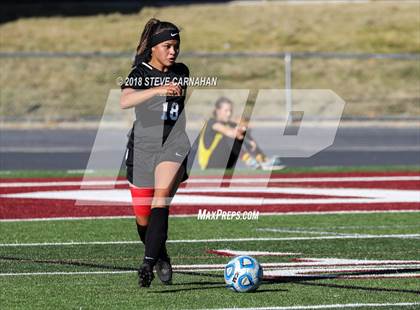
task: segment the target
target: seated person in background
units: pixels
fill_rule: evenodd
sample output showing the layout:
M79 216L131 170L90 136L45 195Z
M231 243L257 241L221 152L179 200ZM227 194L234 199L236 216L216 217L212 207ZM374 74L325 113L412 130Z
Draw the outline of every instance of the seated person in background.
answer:
M255 169L279 169L283 168L280 163L279 158L275 158L275 161L269 161L250 134L250 130L248 127L248 120L241 121L237 123L231 120L233 112L233 102L229 99L225 97L221 97L215 103L215 108L213 112L213 117L208 120L201 131L198 140L197 152L199 165L202 170L211 168L228 169L232 169L240 156L246 165ZM241 149L244 145L244 149L241 155Z

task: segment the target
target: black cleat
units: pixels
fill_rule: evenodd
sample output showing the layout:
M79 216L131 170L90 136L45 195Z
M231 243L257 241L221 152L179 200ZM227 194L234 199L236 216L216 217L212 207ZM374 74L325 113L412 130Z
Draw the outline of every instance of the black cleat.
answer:
M138 272L139 282L139 286L142 287L150 287L150 285L154 278L155 277L153 273L153 267L150 265L146 263L143 263L140 268Z
M168 285L172 284L172 267L170 261L170 259L167 255L166 258L159 258L155 266L156 272L158 276L162 283Z

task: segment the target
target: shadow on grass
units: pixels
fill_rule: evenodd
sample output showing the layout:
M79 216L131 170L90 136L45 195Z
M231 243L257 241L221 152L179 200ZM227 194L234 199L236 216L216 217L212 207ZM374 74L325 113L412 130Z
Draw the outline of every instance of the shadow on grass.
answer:
M184 291L192 291L223 288L227 286L222 282L223 280L219 282L207 282L203 281L189 282L176 283L171 285L172 286L198 285L198 287L183 288L167 289L155 291L151 291L147 293L174 293ZM174 273L187 275L216 278L223 279L223 275L214 274L210 273L197 272L187 271L174 271ZM284 289L259 289L252 294L268 292L281 291L289 291Z
M120 271L137 271L137 268L111 265L100 264L84 262L77 261L71 260L55 260L35 259L25 258L5 256L0 256L0 260L12 261L25 262L33 263L48 264L57 265L76 266L96 268L111 270Z
M344 285L325 283L315 283L310 281L338 279L345 279L345 276L366 275L401 274L409 272L419 272L420 269L413 269L407 268L403 269L377 270L349 273L339 273L335 274L310 276L304 275L300 276L280 277L273 277L263 280L262 284L279 284L290 283L308 286L315 286L335 288L345 289L360 290L375 292L386 292L407 293L420 295L420 290L383 288L384 287L372 287L356 285ZM59 265L86 267L120 271L137 271L137 268L84 262L69 260L55 260L35 259L6 256L0 256L0 260L24 262ZM215 282L197 281L188 282L172 284L172 286L199 285L198 287L169 289L154 291L149 291L149 293L171 293L183 291L205 290L206 289L224 288L225 286L222 281ZM187 271L174 271L174 274L179 274L203 277L222 279L223 275L211 273ZM255 293L279 291L289 291L284 289L259 289Z

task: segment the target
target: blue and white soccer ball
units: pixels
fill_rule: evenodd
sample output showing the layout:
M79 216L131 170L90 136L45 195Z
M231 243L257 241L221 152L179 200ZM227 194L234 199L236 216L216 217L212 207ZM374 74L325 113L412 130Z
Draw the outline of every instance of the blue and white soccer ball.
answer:
M256 290L259 286L262 280L263 274L263 270L261 266L256 259L250 256L237 256L227 263L224 270L224 278L227 285L226 287L231 289L237 292L251 292Z

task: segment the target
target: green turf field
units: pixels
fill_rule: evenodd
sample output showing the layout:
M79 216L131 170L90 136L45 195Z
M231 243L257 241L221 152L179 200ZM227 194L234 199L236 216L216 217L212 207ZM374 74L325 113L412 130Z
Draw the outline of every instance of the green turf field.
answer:
M409 279L336 279L281 281L275 283L264 283L256 293L238 294L223 288L223 271L182 273L175 273L173 286L162 286L156 278L149 289L140 289L137 285L135 272L143 252L143 246L138 242L133 218L113 219L18 222L0 222L0 229L0 269L2 274L12 272L13 276L0 276L0 304L3 309L23 308L48 309L179 309L280 306L362 303L396 303L420 301L420 282L419 278ZM224 264L230 259L206 253L209 249L253 250L287 252L300 252L302 257L395 260L418 260L420 256L419 238L386 238L312 239L326 234L337 235L345 234L394 235L418 234L420 230L420 213L379 213L375 214L273 215L260 216L258 220L247 221L235 220L201 221L194 217L171 217L168 248L174 264ZM61 272L99 272L104 274L74 274L18 275L18 273ZM286 262L295 256L280 257L260 257L259 262ZM277 238L277 240L229 241L218 241L217 239L250 238ZM263 230L268 228L284 229L284 232ZM307 237L302 240L290 240L291 237ZM20 243L35 243L31 246L24 246ZM3 246L12 243L21 244L14 246ZM92 245L93 241L106 243ZM55 243L48 245L40 245L36 243ZM60 243L77 242L72 245ZM386 309L398 309L390 306Z

